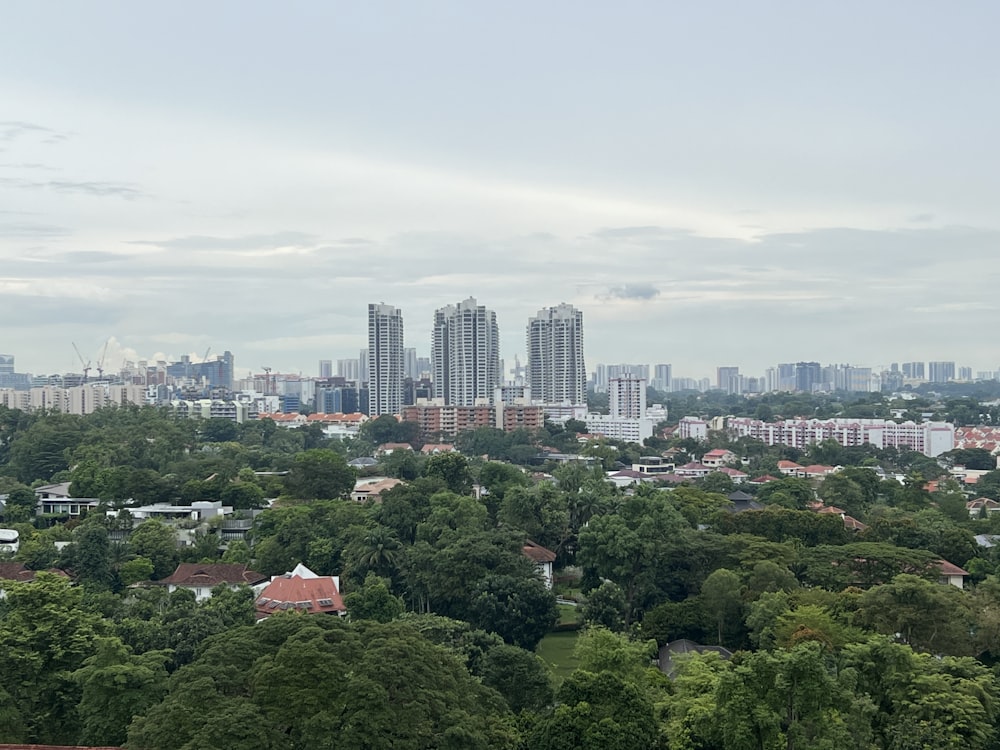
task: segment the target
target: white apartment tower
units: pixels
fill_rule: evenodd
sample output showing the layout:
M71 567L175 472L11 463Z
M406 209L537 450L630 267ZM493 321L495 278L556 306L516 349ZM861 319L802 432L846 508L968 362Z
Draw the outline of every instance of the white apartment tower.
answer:
M403 322L401 310L390 305L382 304L369 304L367 364L369 383L369 413L372 418L385 414L397 414L402 410L403 392L404 350L403 343Z
M646 407L646 393L647 383L645 379L629 376L610 379L608 387L610 417L618 419L640 419L645 417Z
M443 399L446 405L472 406L492 399L496 388L503 383L499 355L499 335L495 312L486 308L471 297L465 301L439 309L434 314L432 364L435 398Z
M529 319L527 327L527 350L528 354L526 383L529 387L533 398L547 404L586 404L586 374L583 350L583 313L569 304L564 304L540 310L536 316Z

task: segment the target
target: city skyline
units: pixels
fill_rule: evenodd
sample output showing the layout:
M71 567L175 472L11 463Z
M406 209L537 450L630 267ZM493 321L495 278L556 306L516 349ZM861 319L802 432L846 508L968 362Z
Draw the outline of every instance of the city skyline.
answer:
M859 362L873 367L919 356L993 369L1000 354L980 333L999 308L991 280L1000 221L995 212L1000 186L992 167L1000 148L991 132L1000 104L987 95L999 55L990 35L1000 19L1000 7L979 1L956 7L919 2L792 4L774 13L732 2L715 5L639 2L624 8L591 2L489 6L431 1L412 8L385 4L123 6L99 1L52 12L42 3L7 7L0 35L0 259L0 310L10 322L0 346L41 372L73 369L72 342L93 353L111 336L141 357L232 349L244 367L311 372L318 360L350 356L365 346L365 309L354 300L390 298L412 321L410 341L429 340L432 312L445 301L475 295L497 313L503 357L523 353L523 320L541 305L564 301L586 313L589 362L668 361L683 375L712 374L720 346L748 372L785 359Z

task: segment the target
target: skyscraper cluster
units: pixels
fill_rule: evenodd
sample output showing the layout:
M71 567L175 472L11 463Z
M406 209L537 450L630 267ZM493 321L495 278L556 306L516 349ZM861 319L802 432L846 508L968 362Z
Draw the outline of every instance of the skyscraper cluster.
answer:
M495 312L471 298L440 308L434 312L430 366L434 398L447 405L472 406L491 403L504 380L499 348L499 330ZM526 333L528 360L525 370L525 390L533 400L548 403L582 404L586 402L587 378L583 349L583 320L581 311L564 303L540 311L527 322ZM361 370L366 370L369 387L369 411L372 416L399 413L404 401L404 379L415 376L418 365L415 350L404 347L402 310L386 304L369 304L368 349L363 353ZM346 362L338 362L338 374L346 370Z

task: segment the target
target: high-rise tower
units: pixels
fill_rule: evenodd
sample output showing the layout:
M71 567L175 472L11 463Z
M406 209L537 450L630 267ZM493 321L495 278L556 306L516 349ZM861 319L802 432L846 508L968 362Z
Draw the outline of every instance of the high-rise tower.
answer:
M480 399L492 400L494 389L502 382L499 353L499 333L494 311L489 310L470 297L468 300L436 310L434 317L432 363L435 398L443 398L448 405L472 406Z
M527 327L527 351L528 355L526 384L530 387L532 398L547 403L562 403L581 404L586 403L586 374L583 350L583 313L569 304L564 304L540 310L536 316L529 319Z
M399 414L403 404L403 373L404 367L403 320L401 311L397 308L387 304L369 304L368 345L369 415L375 417L385 414Z

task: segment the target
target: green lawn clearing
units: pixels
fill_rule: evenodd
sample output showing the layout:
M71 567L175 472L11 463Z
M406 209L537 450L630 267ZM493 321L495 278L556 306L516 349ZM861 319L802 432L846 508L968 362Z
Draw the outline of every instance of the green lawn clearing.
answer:
M536 653L546 662L551 670L557 684L561 684L563 680L577 668L578 662L573 653L575 648L578 631L552 632L543 638L536 649Z

